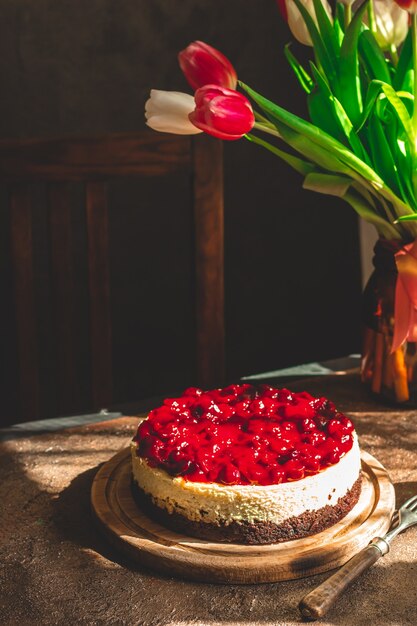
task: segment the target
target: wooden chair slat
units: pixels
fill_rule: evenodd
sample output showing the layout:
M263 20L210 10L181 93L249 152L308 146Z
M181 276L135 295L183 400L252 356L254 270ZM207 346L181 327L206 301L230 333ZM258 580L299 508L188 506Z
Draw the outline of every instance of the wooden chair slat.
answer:
M75 324L75 308L78 304L75 286L75 271L73 259L72 224L72 216L69 189L67 183L51 183L48 190L49 202L49 218L50 234L52 290L54 303L55 341L57 353L57 375L59 406L61 414L69 412L79 404L81 397L79 383L77 375L77 364L75 350L75 343L77 335Z
M190 164L190 139L185 137L152 135L145 133L113 134L110 141L109 136L82 138L64 138L36 140L0 140L0 172L3 180L66 180L81 181L123 176L159 176L176 171Z
M10 196L11 228L11 249L14 279L17 337L17 344L20 378L20 407L22 415L36 419L40 413L39 364L37 334L37 321L34 287L33 250L32 233L32 208L28 185L20 185L12 187Z
M180 180L178 188L187 194L187 183L192 181L191 192L193 202L196 294L194 305L196 324L196 351L197 377L200 385L207 388L222 384L224 380L225 360L224 350L223 183L222 142L203 135L191 138L144 132L95 137L19 140L0 140L0 176L2 183L12 182L11 213L12 257L15 273L19 371L18 387L23 393L20 420L34 419L45 411L62 413L104 408L114 405L113 391L119 389L117 378L113 380L108 202L106 181L116 179L111 189L112 193L125 192L117 179L155 177L168 185ZM49 216L43 210L45 185L48 190ZM79 181L85 186L85 204L78 194L80 188ZM120 363L119 342L114 353L115 362ZM49 324L51 328L50 346L42 342L46 332L49 342ZM154 183L143 181L148 195ZM49 407L47 400L52 391L55 397ZM31 200L29 189L40 193ZM48 222L50 241L44 237ZM48 370L53 372L53 381L48 381ZM39 194L41 212L36 213ZM48 307L46 319L41 307Z
M90 288L90 321L91 343L92 377L92 394L93 404L96 409L106 408L112 400L112 362L111 339L110 290L109 250L108 244L109 238L107 195L106 184L101 182L89 182L86 186L86 198L89 278Z
M194 144L194 209L196 265L196 309L197 331L197 361L199 385L208 388L223 384L225 373L225 359L224 348L225 336L224 313L224 226L222 142L202 135Z

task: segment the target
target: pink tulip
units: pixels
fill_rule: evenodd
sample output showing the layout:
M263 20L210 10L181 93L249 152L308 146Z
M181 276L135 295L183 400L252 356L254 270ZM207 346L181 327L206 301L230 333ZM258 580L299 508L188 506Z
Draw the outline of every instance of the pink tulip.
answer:
M417 12L417 0L395 0L398 5L409 13L412 14L416 14Z
M205 85L218 85L226 88L235 89L237 85L237 75L235 69L226 57L216 49L201 41L195 41L178 54L179 64L187 80L193 89L196 90Z
M395 351L407 340L411 342L417 342L417 284L416 280L417 270L417 239L413 243L405 245L400 251L395 254L395 259L398 272L395 295L395 324L391 352Z
M189 116L190 121L198 128L209 134L222 139L231 140L239 139L251 130L255 121L252 108L246 97L237 91L214 85L206 85L196 91L195 96L196 109Z

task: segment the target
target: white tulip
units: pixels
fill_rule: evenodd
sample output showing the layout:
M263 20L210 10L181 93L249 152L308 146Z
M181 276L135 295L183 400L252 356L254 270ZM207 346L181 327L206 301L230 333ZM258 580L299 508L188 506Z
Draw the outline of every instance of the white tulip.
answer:
M292 0L285 0L288 24L291 31L295 38L302 44L312 46L312 43L310 35L303 18L294 1ZM311 0L300 0L310 14L316 24L317 24L313 1ZM331 8L327 0L322 0L322 3L331 21L333 21L333 18Z
M391 45L398 46L403 42L407 34L409 19L407 11L403 10L394 0L374 0L374 8L376 31L374 35L378 43L382 49L388 49Z
M156 131L187 135L200 133L203 132L191 123L188 116L195 108L195 104L194 97L188 94L180 92L157 90L153 89L150 93L150 97L145 104L145 115L147 125Z

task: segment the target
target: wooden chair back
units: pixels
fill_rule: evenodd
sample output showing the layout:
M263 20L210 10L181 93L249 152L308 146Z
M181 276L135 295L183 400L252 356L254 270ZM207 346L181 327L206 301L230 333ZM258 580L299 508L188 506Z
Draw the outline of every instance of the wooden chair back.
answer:
M107 181L130 177L152 177L158 185L158 177L187 167L190 174L192 201L194 216L196 353L197 381L203 388L222 383L224 374L223 190L222 143L207 136L185 137L146 132L95 137L0 141L0 179L9 189L10 223L18 362L19 393L21 405L19 420L36 419L44 414L41 400L39 374L39 359L42 343L38 330L34 283L34 214L32 184L41 182L47 187L50 255L50 276L53 284L51 305L56 335L56 368L62 407L73 407L79 385L76 356L74 352L75 319L77 312L77 265L74 261L73 246L71 239L69 185L71 181L83 182L85 191L85 218L89 292L89 330L88 351L91 368L90 407L78 407L96 409L111 406L113 401L112 344L112 325L110 304L109 229Z

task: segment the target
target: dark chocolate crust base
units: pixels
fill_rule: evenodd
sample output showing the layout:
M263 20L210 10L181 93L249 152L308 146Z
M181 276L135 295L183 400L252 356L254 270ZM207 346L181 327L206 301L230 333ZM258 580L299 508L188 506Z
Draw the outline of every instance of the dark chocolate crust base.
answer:
M246 522L235 522L218 525L210 523L192 521L176 512L171 514L154 504L150 496L138 487L136 482L132 479L132 489L134 497L141 510L151 518L167 528L186 535L216 542L237 543L252 545L257 544L269 544L298 539L321 532L341 520L358 502L361 491L361 475L344 497L340 498L335 505L327 505L318 511L307 511L298 516L290 518L280 525L269 522L250 523Z

